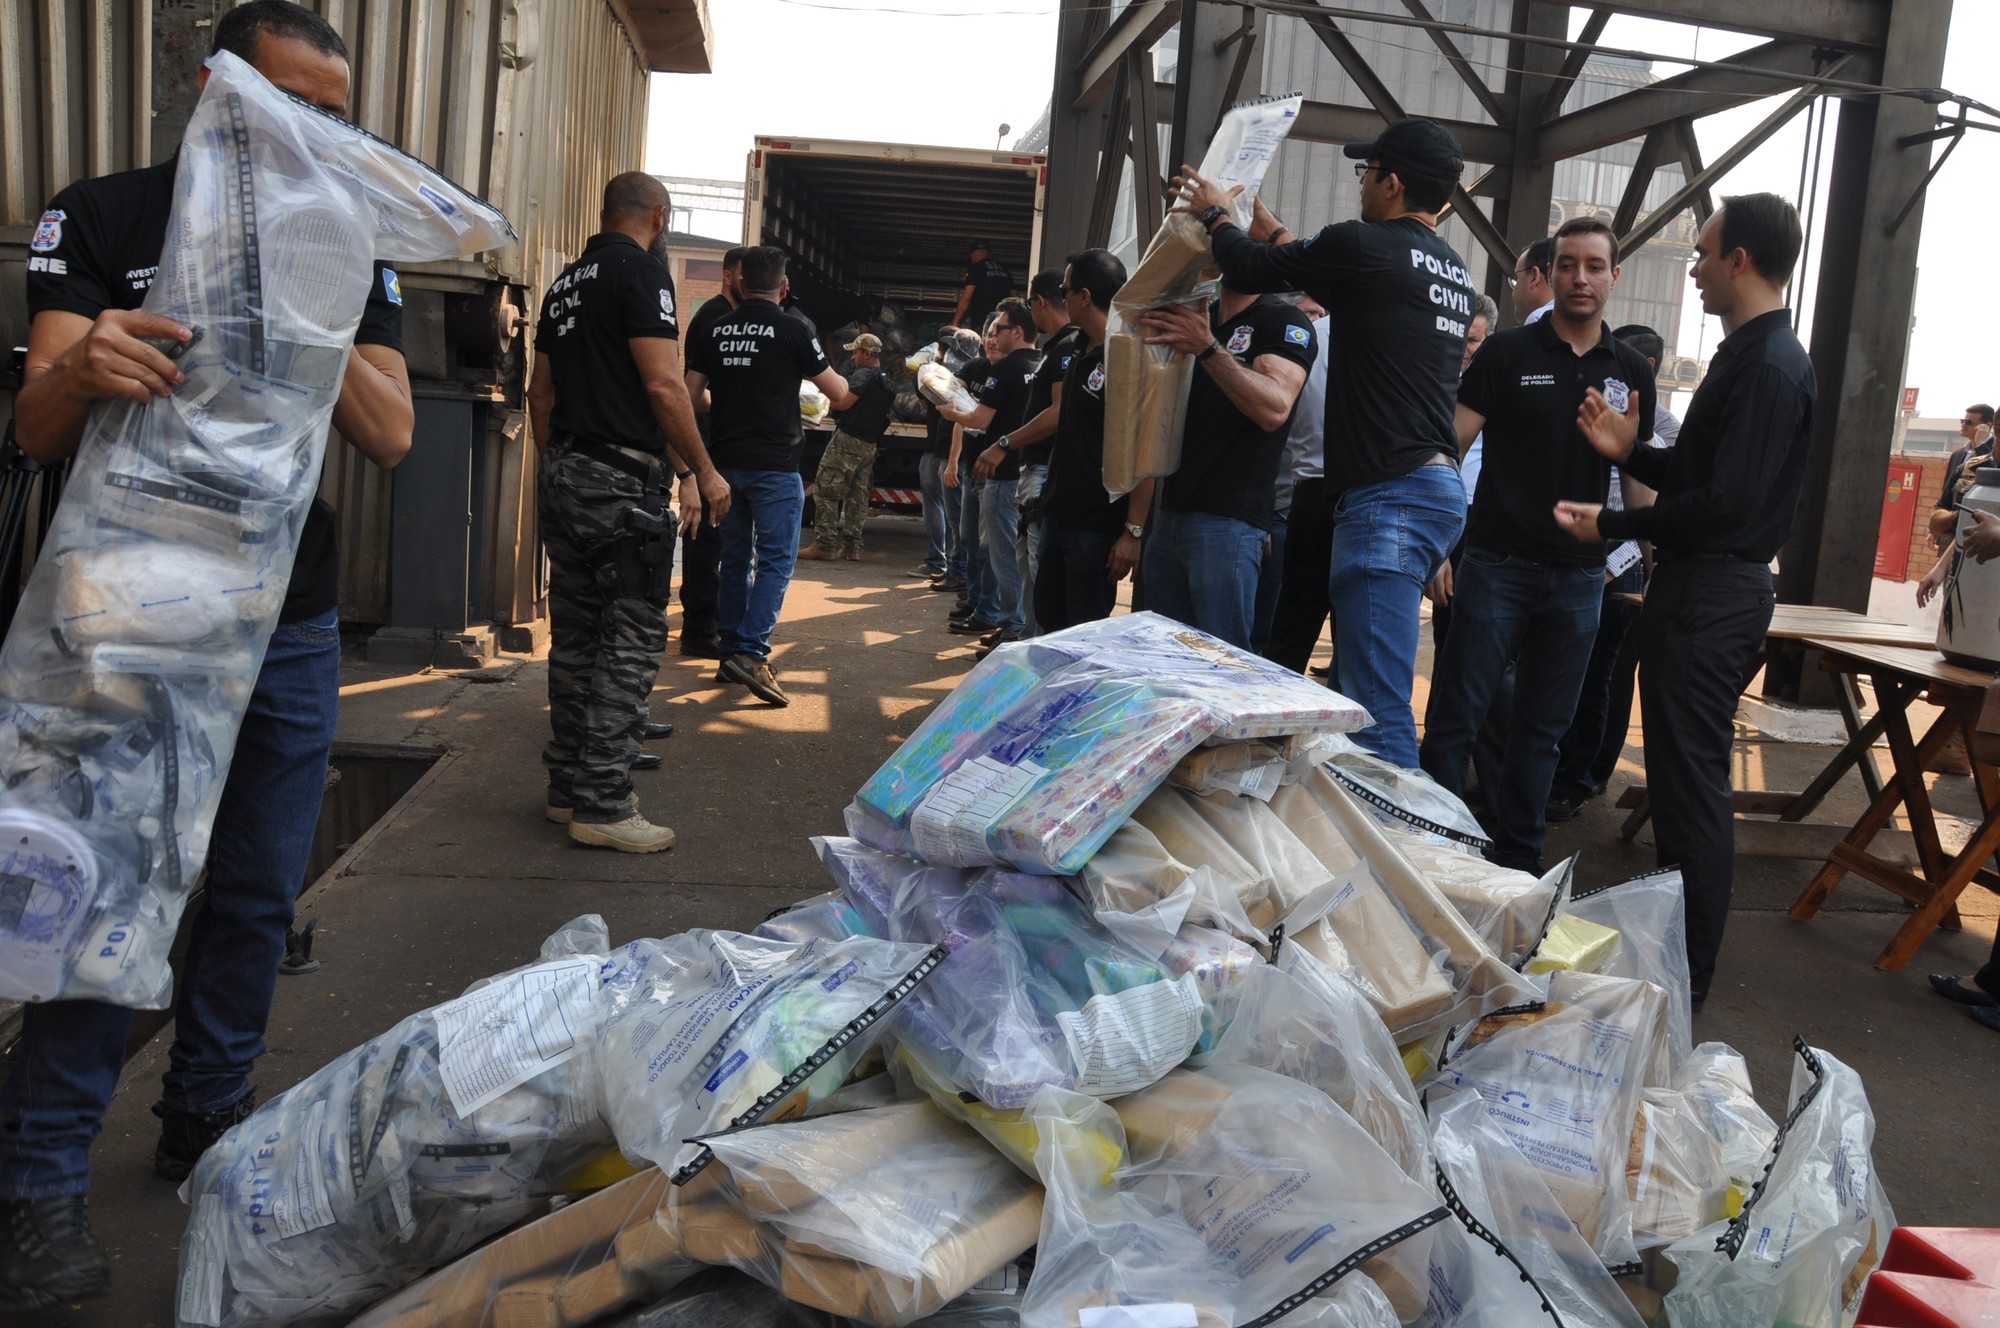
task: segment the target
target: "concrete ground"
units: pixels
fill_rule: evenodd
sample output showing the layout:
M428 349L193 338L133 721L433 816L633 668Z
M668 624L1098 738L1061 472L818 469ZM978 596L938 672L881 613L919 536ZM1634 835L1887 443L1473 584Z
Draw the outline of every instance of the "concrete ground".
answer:
M829 888L807 839L842 832L841 811L855 790L972 663L968 640L943 631L949 601L906 573L921 558L921 530L910 518L876 518L864 562L803 564L790 594L772 662L793 703L780 711L712 680L713 664L668 654L654 696L653 717L677 724L664 771L636 775L644 811L678 831L675 850L646 858L577 848L542 818L545 669L541 660L510 659L473 674L400 673L356 662L344 668L342 743L447 751L420 783L307 892L300 916L318 918L318 974L281 980L258 1085L268 1098L412 1011L446 998L481 976L531 960L542 938L578 913L602 913L616 941L698 927L749 929L774 909ZM1721 976L1695 1033L1746 1053L1761 1100L1782 1117L1795 1032L1861 1071L1878 1119L1875 1158L1903 1224L2000 1225L1989 1154L2000 1129L2000 1039L1930 993L1923 974L1976 969L1994 938L1996 899L1977 886L1967 892L1965 931L1937 934L1904 972L1880 973L1870 963L1906 911L1894 896L1849 877L1818 920L1795 923L1784 912L1817 864L1742 858ZM157 1126L150 1114L171 1028L132 1061L95 1154L94 1220L116 1264L116 1293L95 1305L17 1318L21 1324L171 1326L183 1206L149 1167ZM1780 738L1832 736L1827 716L1748 705L1740 728L1739 787L1801 787L1826 760L1830 747ZM1643 774L1637 726L1612 792L1550 835L1550 854L1578 853L1580 886L1621 879L1652 868L1650 836L1622 844L1615 795ZM1947 812L1974 812L1969 779L1938 777L1935 797ZM1819 816L1851 821L1865 801L1852 775Z

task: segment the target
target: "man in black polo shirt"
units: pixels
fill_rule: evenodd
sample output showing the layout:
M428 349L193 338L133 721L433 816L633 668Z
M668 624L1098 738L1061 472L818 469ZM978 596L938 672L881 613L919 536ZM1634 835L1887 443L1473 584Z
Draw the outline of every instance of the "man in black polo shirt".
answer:
M1110 616L1116 601L1117 584L1137 566L1155 481L1143 480L1128 496L1107 500L1102 478L1105 401L1104 343L1111 300L1126 281L1125 265L1106 249L1088 249L1069 256L1064 285L1068 315L1084 337L1063 380L1061 409L1051 450L1044 503L1036 618L1043 633Z
M1500 677L1513 661L1516 679L1499 786L1487 790L1492 860L1539 874L1545 831L1544 812L1562 740L1575 710L1597 630L1605 571L1605 546L1575 541L1552 517L1556 501L1594 499L1606 493L1611 467L1580 433L1576 417L1589 389L1633 411L1642 437L1651 437L1655 381L1647 359L1613 337L1601 314L1618 278L1616 235L1601 221L1579 217L1556 232L1553 265L1554 309L1534 324L1490 335L1467 369L1459 390L1455 422L1462 447L1484 434L1484 460L1453 590L1452 626L1435 667L1421 756L1424 770L1453 794L1462 794L1472 750Z
M879 363L883 344L874 334L863 333L842 348L853 354L855 369L847 376L848 395L832 404L837 427L821 459L815 482L815 539L813 545L800 550L801 559L859 559L869 503L869 489L878 446L888 426L894 395Z
M719 659L719 629L716 621L721 539L719 524L705 513L701 521L684 525L681 534L681 590L682 619L679 648L681 656ZM691 346L700 341L713 321L731 312L740 300L740 274L745 245L727 249L722 258L721 291L704 302L687 324L684 342ZM697 427L705 444L709 438L707 401L698 399L693 402Z
M1297 307L1273 296L1242 293L1224 282L1216 303L1206 313L1178 306L1144 313L1148 344L1163 344L1195 357L1197 369L1186 409L1180 468L1165 480L1157 526L1144 554L1147 607L1249 650L1259 575L1273 523L1277 470L1296 401L1315 356L1311 323Z
M1734 818L1731 766L1734 714L1753 658L1765 639L1775 601L1769 565L1791 532L1810 445L1816 382L1808 355L1791 329L1784 294L1803 243L1800 222L1793 205L1774 194L1727 197L1700 231L1691 272L1705 311L1720 318L1726 333L1688 407L1673 448L1636 447L1640 421L1593 391L1579 420L1592 445L1659 496L1653 506L1612 512L1595 503L1559 502L1557 520L1580 541L1651 540L1656 566L1637 625L1647 781L1660 866L1682 870L1692 994L1699 1010L1713 979L1733 886Z
M541 757L548 772L546 819L565 825L572 842L639 854L671 848L675 834L640 814L630 778L664 645L674 527L666 477L670 456L679 478L681 517L699 522L704 502L715 517L726 513L730 496L698 436L680 367L673 281L664 263L649 251L667 225L671 202L659 180L641 171L615 176L605 187L599 232L549 286L535 338L536 360L528 394L533 432L542 456L537 478L538 516L551 565L549 690L551 739Z
M1013 279L1007 268L991 255L989 241L977 239L970 242L967 265L955 313L951 321L954 326L983 330L985 322L1002 301L1013 293Z
M709 393L712 453L733 498L722 525L723 542L719 597L721 655L715 681L742 684L770 705L785 706L789 701L769 667L770 641L796 561L804 496L799 467L803 445L799 398L800 380L809 380L833 401L847 396L847 381L829 365L817 337L800 321L785 315L780 303L788 290L783 251L759 246L746 253L742 267L742 300L736 309L710 326L701 342L689 347L687 387L692 398Z
M1183 205L1211 230L1216 260L1232 288L1255 292L1304 291L1330 312L1333 342L1328 359L1325 489L1336 495L1330 589L1335 618L1337 690L1364 705L1376 722L1355 738L1375 753L1406 769L1418 763L1411 705L1423 592L1461 533L1466 509L1453 422L1461 353L1478 298L1461 258L1437 233L1438 217L1464 167L1455 138L1435 121L1405 118L1389 126L1372 142L1346 145L1362 182L1362 219L1327 226L1311 239L1297 240L1259 201L1248 236L1230 222L1226 191L1183 167Z
M1021 587L1019 605L1027 636L1041 631L1034 613L1035 587L1040 555L1042 494L1046 484L1050 448L1060 413L1061 386L1072 358L1083 347L1083 332L1068 320L1061 269L1047 269L1032 280L1029 310L1038 331L1043 335L1041 362L1032 381L1023 423L1007 433L1004 449L997 443L987 448L974 463L975 479L989 479L1009 457L1019 458L1014 497L1018 520L1015 554Z
M169 1180L184 1180L204 1150L257 1105L249 1074L260 1055L279 966L317 825L339 697L338 548L334 513L315 499L302 529L287 593L255 682L210 834L206 903L192 916L189 949L178 963L174 1038L156 1114L163 1120L154 1169ZM94 402L117 396L140 401L171 395L181 372L155 342L187 340L189 329L141 310L165 247L179 154L158 165L72 184L52 199L29 247L26 293L31 319L25 383L16 401L17 442L29 456L50 464L76 453ZM94 1000L28 1004L0 1104L0 1312L29 1310L102 1295L110 1286L110 1269L87 1221L90 1152L124 1064L133 1011ZM378 264L332 418L339 435L378 468L393 468L411 447L414 416L401 342L401 291L396 272ZM276 0L260 0L232 9L216 23L212 49L241 56L278 87L334 114L345 114L350 78L346 48L338 32L308 10Z
M976 456L971 478L978 484L979 544L990 570L994 592L982 644L987 647L1026 637L1025 620L1020 606L1022 587L1017 555L1018 513L1016 490L1020 461L1008 433L1025 422L1033 381L1042 358L1032 343L1035 329L1032 316L1023 301L1011 298L1001 301L990 329L991 354L998 354L972 385L975 407L962 414L947 408L944 413L964 427L968 451ZM997 449L992 465L979 464Z

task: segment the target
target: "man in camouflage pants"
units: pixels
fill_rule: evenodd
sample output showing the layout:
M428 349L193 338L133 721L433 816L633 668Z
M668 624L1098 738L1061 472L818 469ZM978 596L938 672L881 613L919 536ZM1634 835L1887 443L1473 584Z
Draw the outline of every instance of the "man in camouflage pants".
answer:
M801 560L859 559L869 504L872 470L879 444L890 421L893 393L879 362L883 344L874 334L863 333L842 348L853 352L855 368L847 375L848 393L833 404L837 428L821 459L814 484L815 520L814 543L799 552Z
M538 513L551 566L550 739L542 758L548 771L547 820L566 825L572 842L627 852L656 852L673 846L674 832L640 815L630 779L639 737L648 735L646 709L666 640L666 603L676 522L665 476L671 465L681 481L678 499L682 522L700 521L704 500L712 521L726 513L732 497L697 433L681 366L673 282L658 252L671 206L665 189L651 176L633 171L606 186L600 231L549 286L535 340L536 356L528 393L533 435L542 454L537 473Z

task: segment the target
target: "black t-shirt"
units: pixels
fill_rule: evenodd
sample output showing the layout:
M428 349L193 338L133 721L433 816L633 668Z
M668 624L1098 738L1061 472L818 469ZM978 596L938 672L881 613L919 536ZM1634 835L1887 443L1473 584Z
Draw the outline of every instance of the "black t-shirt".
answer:
M847 377L849 389L858 399L855 405L836 417L838 428L861 442L879 443L888 426L893 402L893 392L880 365L855 368Z
M1467 544L1549 563L1586 566L1604 562L1603 543L1581 543L1557 525L1553 512L1557 501L1603 502L1612 465L1587 442L1576 423L1587 389L1596 388L1614 408L1636 403L1640 440L1652 438L1656 395L1654 377L1648 360L1601 328L1599 342L1580 356L1560 337L1553 314L1532 324L1491 335L1464 372L1458 402L1485 417L1482 462L1465 537Z
M1259 429L1227 396L1203 366L1196 365L1186 413L1180 468L1163 483L1162 506L1170 510L1206 513L1238 519L1269 532L1274 522L1275 485L1291 417L1271 431ZM1311 322L1295 306L1271 296L1262 296L1234 317L1223 321L1212 314L1211 327L1223 351L1247 367L1266 354L1280 356L1310 372L1316 356Z
M1049 338L1042 348L1042 361L1032 382L1029 401L1022 423L1031 421L1053 405L1055 386L1063 382L1072 358L1085 347L1086 339L1081 329L1073 324L1067 324ZM1052 434L1048 440L1017 450L1021 465L1047 465L1053 441Z
M1101 344L1094 348L1079 347L1063 382L1063 407L1051 450L1048 473L1043 493L1044 521L1071 529L1117 532L1123 527L1129 498L1108 496L1103 483L1103 447L1105 408L1104 348Z
M165 245L179 154L151 167L75 182L52 199L31 240L26 285L30 317L51 309L93 319L106 309L137 309L153 283ZM333 508L316 495L307 512L279 621L286 624L318 616L337 607L339 568L337 520ZM355 340L357 345L377 345L402 353L402 297L396 272L378 262Z
M984 319L994 311L1000 301L1013 293L1012 275L998 260L990 257L969 265L961 281L961 287L970 286L974 289L961 325L977 330L981 330Z
M551 359L556 395L550 423L555 432L594 442L660 453L663 441L628 341L636 337L680 338L673 283L666 266L629 236L613 231L592 236L581 256L562 270L546 291L534 348Z
M1280 246L1258 245L1232 224L1217 225L1212 242L1217 261L1232 289L1262 292L1305 291L1331 313L1326 404L1326 487L1330 494L1397 478L1440 456L1458 455L1453 416L1466 331L1477 306L1477 294L1460 256L1427 225L1411 216L1378 223L1351 221L1328 226L1313 237Z
M1042 359L1040 352L1031 347L1024 347L987 366L987 373L972 384L973 395L981 405L993 407L992 421L979 434L979 446L982 450L1025 422L1034 379ZM996 468L992 478L1003 481L1017 478L1021 463L1020 454L1010 450ZM974 437L974 431L967 429L968 440Z
M717 467L748 470L797 471L803 446L798 390L802 379L813 379L830 367L817 337L799 320L788 316L771 300L751 299L709 326L701 340L688 346L688 368L706 375L711 400L710 449Z

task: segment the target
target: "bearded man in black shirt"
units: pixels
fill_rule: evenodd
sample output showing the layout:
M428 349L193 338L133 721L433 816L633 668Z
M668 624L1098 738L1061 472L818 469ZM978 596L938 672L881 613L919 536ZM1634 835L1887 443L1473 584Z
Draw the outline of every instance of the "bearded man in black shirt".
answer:
M1675 445L1661 450L1636 446L1641 424L1637 407L1622 413L1593 388L1578 420L1592 446L1659 496L1653 506L1614 512L1597 503L1561 502L1555 508L1558 523L1580 541L1651 540L1657 565L1636 625L1648 787L1660 866L1682 870L1692 997L1699 1011L1713 979L1733 887L1734 817L1731 765L1735 708L1772 617L1775 600L1770 564L1791 532L1810 445L1816 382L1810 361L1790 325L1784 294L1802 246L1802 229L1794 206L1774 194L1727 197L1701 230L1690 272L1706 312L1719 317L1727 332L1690 404Z
M193 917L188 951L178 965L174 1040L156 1114L164 1123L153 1163L159 1175L179 1182L214 1141L254 1110L257 1092L247 1077L261 1053L275 982L316 827L339 702L338 550L332 510L316 500L304 524L288 591L250 698L212 830L206 903ZM75 183L53 198L30 247L27 295L32 318L24 386L16 401L17 442L28 455L50 464L76 453L94 402L120 396L141 402L173 394L182 374L159 344L188 342L191 330L140 309L165 247L178 155L156 166ZM111 1272L87 1220L89 1153L122 1070L133 1011L93 1000L29 1004L0 1105L0 1312L28 1310L103 1295ZM378 264L373 289L348 359L332 422L341 437L377 467L393 468L411 447L414 415L401 341L401 287L396 273ZM279 88L333 114L344 115L351 81L347 52L339 33L307 9L277 0L255 0L230 11L216 23L212 48L242 57Z

